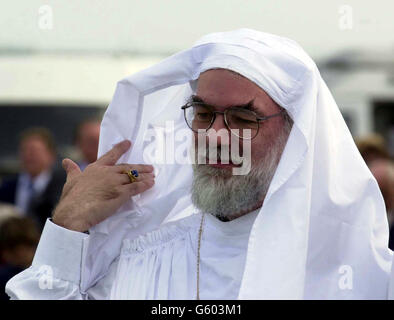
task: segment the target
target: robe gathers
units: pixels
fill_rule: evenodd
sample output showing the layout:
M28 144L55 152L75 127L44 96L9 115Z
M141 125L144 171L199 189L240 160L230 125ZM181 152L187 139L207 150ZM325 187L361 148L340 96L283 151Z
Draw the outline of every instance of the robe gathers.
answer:
M132 240L125 239L119 255L112 263L107 273L94 285L85 292L81 292L77 278L71 275L79 274L83 265L83 240L89 235L65 229L48 220L44 229L32 266L14 277L7 283L6 292L14 299L196 299L198 240L202 214L198 213L182 219L165 224L159 228ZM231 221L224 222L209 214L205 214L203 225L200 252L200 299L237 299L243 274L250 231L259 210L257 210Z

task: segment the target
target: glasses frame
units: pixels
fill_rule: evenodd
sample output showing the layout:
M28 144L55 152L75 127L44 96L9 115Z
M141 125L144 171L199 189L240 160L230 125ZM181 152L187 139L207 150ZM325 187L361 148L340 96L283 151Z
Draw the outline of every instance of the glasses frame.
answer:
M199 102L189 102L184 105L180 108L184 111L184 118L187 125L192 131L198 133L198 131L194 130L189 124L187 120L186 114L186 110L194 105L198 105L203 106L208 108L212 111L213 115L211 122L205 131L208 131L212 126L216 119L216 114L223 114L226 127L230 132L236 136L241 139L250 140L254 139L258 134L260 127L260 122L265 121L271 118L283 115L285 111L281 110L280 112L275 114L262 117L258 116L257 113L252 110L236 107L232 107L228 108L224 111L217 111L211 106L205 103ZM228 123L227 118L227 113L231 110L238 110L251 112L256 118L258 127L256 133L253 137L249 138L244 138L233 132ZM198 130L203 130L202 128Z

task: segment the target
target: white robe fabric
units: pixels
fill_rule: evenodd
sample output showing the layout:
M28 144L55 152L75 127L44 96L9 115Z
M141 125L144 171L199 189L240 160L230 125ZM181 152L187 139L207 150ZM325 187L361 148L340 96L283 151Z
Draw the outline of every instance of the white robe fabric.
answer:
M112 216L90 230L90 235L83 240L81 273L76 279L81 293L86 292L101 280L118 257L123 244L162 226L168 222L179 220L192 214L195 210L190 199L192 172L190 164L172 163L157 163L143 152L152 145L145 136L149 129L164 128L166 119L175 122L174 129L164 133L167 138L187 128L180 108L194 92L199 75L208 69L221 68L235 71L257 84L275 101L287 111L294 122L289 138L263 204L253 224L248 240L245 264L237 299L384 299L391 296L393 289L389 287L392 253L388 248L388 225L384 203L376 181L357 150L351 135L331 94L313 61L296 42L285 38L248 29L241 29L235 31L211 34L204 37L191 48L168 58L154 66L124 79L118 83L115 94L102 122L99 155L105 154L116 142L129 138L133 143L132 148L121 157L119 163L152 163L156 170L156 183L152 189L130 200ZM174 139L174 150L186 142ZM163 143L157 139L154 146L159 149Z
M167 224L156 230L130 241L126 240L122 247L110 297L112 299L196 299L197 293L197 259L199 231L202 214L195 214L174 222ZM236 299L238 295L243 273L250 230L257 215L257 211L229 222L222 222L211 215L206 214L204 220L200 252L200 299Z
M123 243L118 257L111 264L108 270L95 285L81 293L76 276L80 274L81 256L84 239L89 237L85 234L70 231L56 225L48 220L45 226L32 266L14 277L7 285L7 293L14 299L67 299L124 300L128 299L145 300L164 300L197 299L197 261L199 233L202 216L200 212L176 221L168 223L157 229L131 240L126 239ZM204 214L200 251L200 260L199 293L200 299L217 300L237 299L243 274L250 231L259 210L257 210L229 222L223 222L209 214Z

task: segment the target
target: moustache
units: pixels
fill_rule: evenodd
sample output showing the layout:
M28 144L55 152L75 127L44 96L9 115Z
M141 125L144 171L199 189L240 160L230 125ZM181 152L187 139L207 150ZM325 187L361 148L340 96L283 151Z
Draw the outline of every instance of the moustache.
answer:
M198 149L197 156L198 164L204 164L206 163L211 164L215 164L219 163L224 164L231 164L237 166L241 166L244 159L243 156L242 148L237 150L231 149L231 146L228 145L222 146L223 145L213 148L206 147Z

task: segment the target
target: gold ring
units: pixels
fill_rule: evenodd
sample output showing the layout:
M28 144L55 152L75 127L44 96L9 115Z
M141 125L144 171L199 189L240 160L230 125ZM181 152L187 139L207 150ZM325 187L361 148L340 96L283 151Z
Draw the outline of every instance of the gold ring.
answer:
M130 180L130 183L136 182L137 181L136 177L138 176L138 172L136 175L136 170L129 170L124 172L126 174L127 174Z

